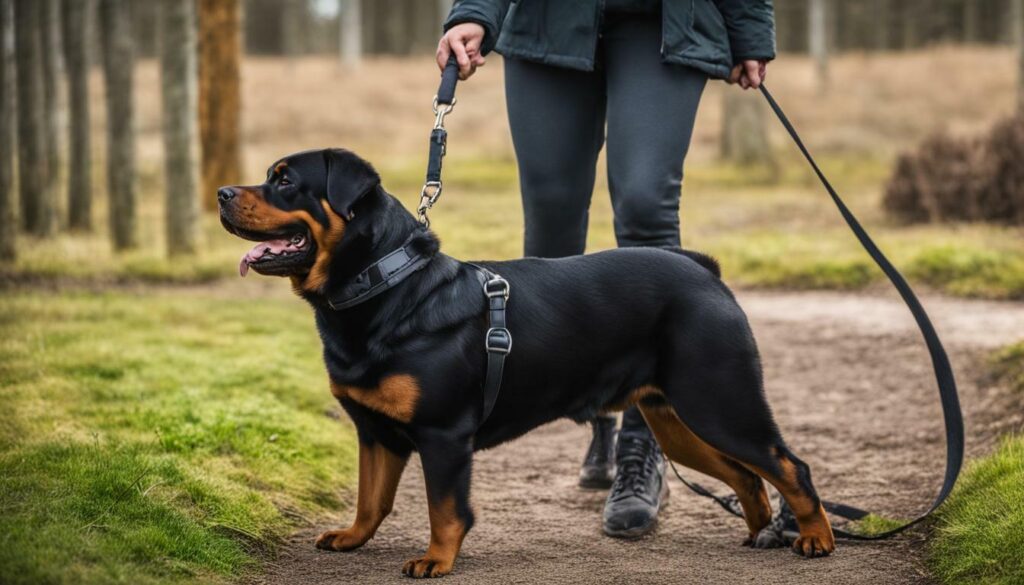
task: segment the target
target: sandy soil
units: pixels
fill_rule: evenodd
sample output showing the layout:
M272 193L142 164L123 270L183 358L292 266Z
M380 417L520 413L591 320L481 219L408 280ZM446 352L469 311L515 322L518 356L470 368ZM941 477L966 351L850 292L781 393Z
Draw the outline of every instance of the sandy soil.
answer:
M461 583L901 583L930 583L923 559L924 530L873 545L841 542L835 554L825 560L805 560L786 550L757 551L740 547L745 525L671 479L672 494L654 535L627 543L602 536L600 516L605 494L578 490L575 476L589 436L589 429L563 421L542 428L513 443L476 456L473 490L477 522L448 582ZM893 516L908 516L925 506L940 485L944 447L939 405L928 358L910 317L897 299L870 295L743 292L739 296L752 321L764 359L767 392L785 436L795 452L811 465L819 492L827 499L843 501ZM352 510L294 535L256 583L397 583L404 560L420 556L427 543L428 527L422 473L415 457L401 482L395 511L371 542L353 553L333 553L316 550L311 543L320 530L348 525ZM983 358L987 352L1024 335L1024 304L970 301L933 297L924 300L956 366L968 431L968 452L974 456L989 449L998 434L1023 425L1019 401L985 380ZM721 484L700 478L722 491Z

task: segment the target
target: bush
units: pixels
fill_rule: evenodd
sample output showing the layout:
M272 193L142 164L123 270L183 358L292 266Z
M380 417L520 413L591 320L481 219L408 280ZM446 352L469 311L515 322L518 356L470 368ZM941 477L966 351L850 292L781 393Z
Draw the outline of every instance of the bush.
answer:
M900 221L911 223L951 221L981 221L1024 224L1024 170L1019 163L1024 155L1024 118L1012 118L999 122L984 139L961 139L942 134L928 138L915 152L902 154L897 161L883 199L884 209Z

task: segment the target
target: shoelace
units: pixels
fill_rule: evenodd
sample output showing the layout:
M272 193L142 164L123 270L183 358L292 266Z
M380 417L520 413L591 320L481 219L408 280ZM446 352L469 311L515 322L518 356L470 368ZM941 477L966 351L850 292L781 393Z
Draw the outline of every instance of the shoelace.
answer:
M617 458L618 471L612 489L612 497L618 496L628 490L637 495L645 495L647 490L647 478L654 474L659 460L660 452L654 439L631 437L620 433Z

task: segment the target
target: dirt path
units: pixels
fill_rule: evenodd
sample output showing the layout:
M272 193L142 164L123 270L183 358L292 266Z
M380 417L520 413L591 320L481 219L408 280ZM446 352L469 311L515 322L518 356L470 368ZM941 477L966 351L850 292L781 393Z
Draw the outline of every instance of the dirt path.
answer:
M574 481L589 433L587 428L563 421L546 426L513 443L476 456L473 490L477 524L467 539L454 573L445 579L451 583L859 583L929 583L922 562L921 532L879 544L843 544L831 558L807 562L787 550L755 551L740 547L744 525L671 479L672 494L656 533L639 541L624 542L604 537L599 526L604 494L578 490ZM888 297L811 293L744 293L739 298L751 318L763 356L768 396L788 442L811 466L822 497L853 503L885 514L906 515L921 508L937 490L942 472L944 448L939 406L926 353L911 319L898 300ZM328 553L313 549L312 540L322 529L348 524L352 513L295 535L257 583L398 583L403 561L421 555L427 543L428 527L422 473L415 457L401 482L395 511L372 541L354 553ZM1024 336L1024 304L967 301L933 297L924 300L956 366L968 429L968 453L984 452L999 433L1021 425L1021 410L1005 392L985 384L980 359L987 351Z

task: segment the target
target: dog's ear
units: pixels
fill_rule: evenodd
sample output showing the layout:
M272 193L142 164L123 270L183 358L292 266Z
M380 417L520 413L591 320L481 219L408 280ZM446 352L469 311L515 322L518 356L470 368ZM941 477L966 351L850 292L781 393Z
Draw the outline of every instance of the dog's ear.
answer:
M326 149L324 153L327 176L326 185L326 193L329 204L334 211L346 219L351 218L353 207L357 201L380 184L380 177L373 167L366 161L349 151L342 149Z

